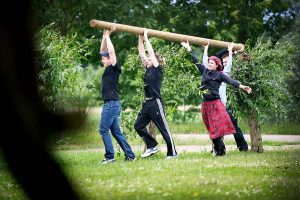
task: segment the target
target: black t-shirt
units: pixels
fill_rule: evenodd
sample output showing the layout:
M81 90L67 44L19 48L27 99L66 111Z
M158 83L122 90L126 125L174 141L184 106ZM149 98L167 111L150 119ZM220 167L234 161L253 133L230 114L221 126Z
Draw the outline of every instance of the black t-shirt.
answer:
M161 98L160 90L161 90L162 81L163 73L162 68L160 65L157 67L152 67L146 68L146 71L144 77L144 85L145 97L148 98Z
M104 101L111 100L119 100L118 89L119 74L121 73L121 67L117 62L115 66L113 66L111 65L107 67L106 68L102 76L102 98Z

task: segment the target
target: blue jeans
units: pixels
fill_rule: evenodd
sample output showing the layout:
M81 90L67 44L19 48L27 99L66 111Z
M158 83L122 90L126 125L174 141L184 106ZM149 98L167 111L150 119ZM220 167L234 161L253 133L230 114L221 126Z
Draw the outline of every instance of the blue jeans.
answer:
M105 102L101 115L101 119L99 127L99 131L102 137L103 142L105 147L105 158L109 159L113 159L114 157L114 150L111 136L109 132L110 129L111 133L118 143L124 152L125 156L131 158L135 158L135 156L131 148L126 139L122 133L120 127L120 119L119 121L121 109L120 101L110 101L106 103Z

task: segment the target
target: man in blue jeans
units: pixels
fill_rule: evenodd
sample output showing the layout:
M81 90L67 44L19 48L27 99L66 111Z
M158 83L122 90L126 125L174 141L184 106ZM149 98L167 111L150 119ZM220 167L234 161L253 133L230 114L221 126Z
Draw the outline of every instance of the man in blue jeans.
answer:
M110 34L115 30L114 26L110 31L104 30L100 48L100 52L101 60L105 68L105 70L102 76L102 98L104 102L99 129L105 148L105 153L104 158L100 163L106 164L115 162L114 155L114 150L112 140L110 135L109 130L120 146L124 152L125 156L125 161L131 161L135 160L135 155L132 150L126 139L122 133L120 127L120 122L119 120L121 109L118 92L118 85L119 75L121 72L121 66L117 62L115 51L112 43L110 39Z

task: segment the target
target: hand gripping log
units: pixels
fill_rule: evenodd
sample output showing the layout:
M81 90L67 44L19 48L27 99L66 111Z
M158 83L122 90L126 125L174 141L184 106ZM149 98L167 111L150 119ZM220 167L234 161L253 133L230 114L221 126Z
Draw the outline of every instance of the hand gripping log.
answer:
M159 31L151 29L147 29L148 31L148 35L150 36L159 38L171 41L180 42L185 42L188 40L190 44L201 45L206 45L209 41L209 45L212 46L220 48L227 48L230 42L221 41L210 39L192 36L174 33L169 32ZM91 20L90 22L90 26L94 28L98 28L110 30L113 25L115 25L116 30L114 31L121 32L125 32L135 34L142 35L143 33L144 28L126 25L96 20ZM234 45L233 50L240 51L244 51L244 45L240 43L234 43Z

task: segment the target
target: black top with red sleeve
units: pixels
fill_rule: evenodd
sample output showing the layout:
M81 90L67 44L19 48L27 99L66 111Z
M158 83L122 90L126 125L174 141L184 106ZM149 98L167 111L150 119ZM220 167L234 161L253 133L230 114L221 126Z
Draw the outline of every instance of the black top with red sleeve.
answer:
M203 94L203 101L207 102L216 100L221 98L220 97L219 92L219 88L222 82L228 83L229 84L238 88L240 86L240 82L237 81L232 79L227 75L220 71L207 69L204 65L198 63L198 60L196 56L192 53L193 59L194 64L196 65L200 73L201 77L201 90L205 91L208 91Z

